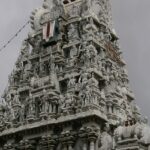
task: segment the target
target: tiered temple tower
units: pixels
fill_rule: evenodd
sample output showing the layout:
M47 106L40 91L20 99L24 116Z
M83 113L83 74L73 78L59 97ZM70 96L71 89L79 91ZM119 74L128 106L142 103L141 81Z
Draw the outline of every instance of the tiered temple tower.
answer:
M118 42L118 38L112 25L110 0L44 0L42 7L32 12L31 18L31 27L32 29L27 38L23 41L20 53L14 69L9 77L9 85L3 94L0 106L0 150L79 150L85 150L138 149L148 149L150 142L150 129L146 119L143 120L137 106L134 102L134 96L130 88L127 71L125 68L125 63L122 57Z

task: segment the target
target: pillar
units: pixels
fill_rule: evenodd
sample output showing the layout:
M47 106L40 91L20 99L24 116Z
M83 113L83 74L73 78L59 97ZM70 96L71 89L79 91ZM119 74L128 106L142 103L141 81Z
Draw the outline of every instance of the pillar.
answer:
M83 150L87 150L87 145L86 141L84 141L83 148Z
M63 150L67 150L67 145L65 143L63 146Z
M48 145L49 150L54 150L54 146L50 145L49 147Z
M90 143L90 150L95 150L95 144L94 140L91 140Z
M52 113L52 105L53 104L49 103L49 113Z
M56 104L53 104L53 113L56 113Z
M109 103L108 106L108 113L111 114L112 112L112 107L111 109L112 105L112 104Z
M73 150L72 145L73 144L69 144L68 146L68 150Z

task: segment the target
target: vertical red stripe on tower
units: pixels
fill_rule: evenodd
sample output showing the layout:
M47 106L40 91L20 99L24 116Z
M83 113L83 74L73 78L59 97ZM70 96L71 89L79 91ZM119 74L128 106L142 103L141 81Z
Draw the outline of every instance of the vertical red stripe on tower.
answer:
M47 41L52 37L54 36L55 25L55 21L50 21L46 23L43 25L43 39Z
M47 25L46 38L49 38L50 36L50 29L51 31L50 27L51 29L50 22L48 22Z

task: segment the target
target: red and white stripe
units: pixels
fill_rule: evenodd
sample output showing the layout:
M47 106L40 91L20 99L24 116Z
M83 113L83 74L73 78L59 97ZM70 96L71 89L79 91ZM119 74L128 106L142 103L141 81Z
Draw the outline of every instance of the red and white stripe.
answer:
M45 23L43 27L43 39L47 41L49 41L50 38L54 36L55 22L56 21L50 21L46 23Z

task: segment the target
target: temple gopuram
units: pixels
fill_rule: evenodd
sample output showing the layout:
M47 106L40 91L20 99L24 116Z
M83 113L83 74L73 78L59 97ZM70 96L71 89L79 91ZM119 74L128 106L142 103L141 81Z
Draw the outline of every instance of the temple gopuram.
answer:
M126 64L122 57L122 52L119 46L119 39L113 27L110 0L44 0L43 5L32 12L30 17L31 29L22 44L19 55L14 68L9 77L8 82L8 86L5 90L0 101L0 150L150 150L150 128L146 117L142 117L139 107L135 104L135 98L129 84L128 74L126 68Z

